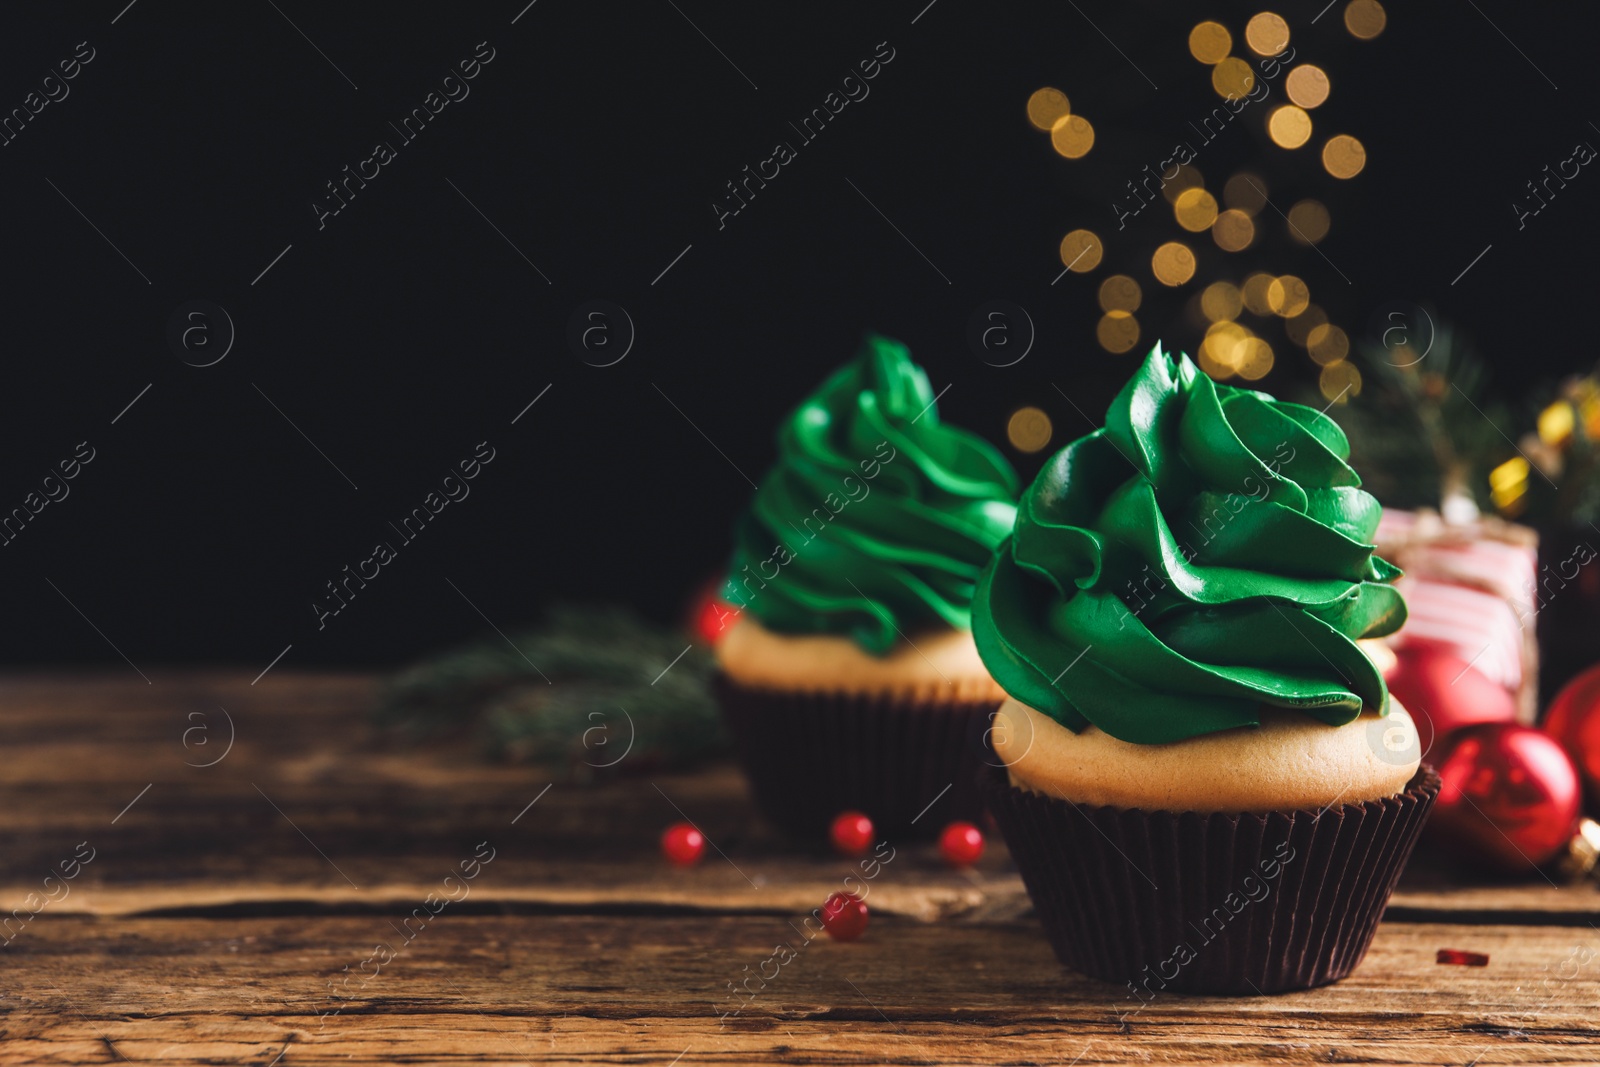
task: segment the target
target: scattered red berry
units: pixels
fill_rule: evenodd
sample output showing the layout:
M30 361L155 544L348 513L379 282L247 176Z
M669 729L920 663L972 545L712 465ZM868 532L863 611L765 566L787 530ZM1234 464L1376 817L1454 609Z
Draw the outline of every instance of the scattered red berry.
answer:
M695 634L707 645L714 645L720 640L737 620L740 614L740 610L712 596L706 599L695 614L694 623Z
M699 862L705 850L705 839L702 833L689 823L675 823L662 834L661 847L664 856L672 863L679 866L689 866Z
M851 941L860 937L868 925L868 908L860 898L850 893L834 893L826 901L822 910L822 920L825 930L836 940Z
M981 856L984 846L984 838L982 833L973 823L957 821L948 825L941 834L939 845L941 853L948 864L958 868L970 866Z
M862 856L869 848L875 835L873 823L866 815L856 811L845 811L837 816L830 826L830 838L836 850L845 856Z

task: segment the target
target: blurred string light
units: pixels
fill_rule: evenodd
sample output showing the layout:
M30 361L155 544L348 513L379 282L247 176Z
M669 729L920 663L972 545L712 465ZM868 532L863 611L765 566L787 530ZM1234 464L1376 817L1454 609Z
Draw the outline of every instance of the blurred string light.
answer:
M1112 310L1106 312L1098 322L1096 330L1097 340L1105 350L1114 354L1119 354L1129 351L1137 344L1140 334L1140 328L1137 320L1130 312L1122 310Z
M1006 430L1008 440L1013 447L1024 453L1036 453L1045 448L1050 442L1053 432L1051 420L1043 410L1032 406L1025 406L1012 413L1008 420Z
M1218 206L1214 197L1202 188L1195 187L1184 190L1173 202L1174 214L1179 225L1186 230L1197 233L1210 229L1218 216Z
M1196 261L1193 252L1182 242L1170 241L1158 247L1152 257L1151 264L1152 272L1158 281L1165 285L1175 287L1189 281L1195 273Z
M1268 121L1268 132L1273 142L1284 149L1297 149L1306 143L1312 132L1312 123L1309 114L1303 109L1292 104L1278 106L1270 114Z
M1068 159L1077 159L1087 154L1093 146L1095 138L1095 130L1088 120L1079 115L1068 115L1057 120L1051 130L1052 145L1059 154Z
M1330 138L1323 147L1322 160L1325 168L1334 178L1347 179L1359 174L1366 164L1366 155L1365 148L1359 140L1352 136L1340 134Z
M1238 209L1230 209L1219 214L1212 228L1213 239L1219 248L1228 252L1236 252L1244 250L1253 242L1255 234L1254 222L1248 214Z
M1142 300L1142 291L1137 281L1130 276L1119 274L1108 277L1102 282L1098 292L1098 302L1103 312L1121 311L1131 313L1138 309Z
M1523 457L1517 455L1491 470L1489 477L1492 501L1503 514L1514 516L1523 510L1531 466Z
M1212 280L1188 300L1189 315L1196 326L1207 324L1197 361L1211 376L1255 381L1271 371L1276 358L1271 344L1241 321L1243 315L1278 323L1286 337L1320 366L1319 389L1330 402L1344 402L1361 391L1361 373L1348 361L1350 337L1311 301L1310 287L1298 276L1255 270L1240 280ZM1161 193L1172 208L1172 222L1189 234L1209 233L1218 250L1241 253L1260 240L1269 184L1257 173L1243 170L1226 178L1219 196L1206 188L1204 177L1192 164L1167 162L1161 173ZM1278 12L1259 11L1247 20L1238 39L1221 21L1201 20L1190 29L1186 45L1195 60L1209 66L1212 89L1225 98L1247 97L1259 78L1249 57L1279 57L1290 46L1290 25ZM1284 101L1257 118L1273 145L1292 152L1312 143L1317 130L1310 112L1329 101L1332 85L1328 71L1314 62L1301 62L1287 70L1283 81ZM1139 281L1127 273L1106 276L1096 290L1101 314L1095 330L1098 342L1107 352L1124 353L1140 345L1141 329L1136 315L1145 297ZM1048 86L1027 98L1027 119L1037 129L1049 133L1053 149L1065 159L1081 159L1095 146L1096 129L1086 117L1076 114L1064 92ZM1175 289L1195 281L1199 263L1194 249L1182 240L1166 240L1151 253L1148 267L1157 284ZM1333 226L1330 211L1319 198L1303 197L1287 210L1283 232L1293 244L1312 247L1325 239ZM1356 137L1342 133L1319 138L1322 168L1334 179L1352 179L1366 167L1366 148ZM1061 261L1071 273L1086 274L1101 266L1107 251L1097 233L1075 228L1060 242ZM1041 410L1029 407L1012 414L1007 436L1020 451L1036 451L1049 441L1049 419ZM1379 0L1349 0L1343 11L1344 26L1356 39L1369 40L1383 33L1388 16ZM1043 432L1038 448L1027 447Z
M1206 318L1212 322L1236 320L1243 309L1242 295L1236 286L1227 281L1219 281L1211 284L1202 292L1200 299L1200 307Z
M1070 106L1068 98L1058 89L1047 87L1035 91L1027 100L1027 113L1029 121L1037 128L1045 132L1050 132L1057 121L1070 115Z
M1265 317L1273 313L1267 301L1267 290L1275 279L1272 275L1262 272L1256 272L1247 276L1241 287L1241 294L1244 304L1252 314Z
M1026 109L1029 122L1037 128L1050 134L1052 145L1059 154L1068 159L1078 159L1087 154L1093 146L1095 138L1094 127L1085 117L1072 113L1069 100L1063 92L1053 87L1046 87L1035 91L1028 99Z
M1305 109L1314 109L1326 101L1330 93L1330 83L1327 75L1320 67L1310 64L1302 64L1290 70L1285 80L1285 91L1293 103Z
M1246 25L1245 34L1246 41L1252 51L1261 56L1274 56L1279 54L1287 47L1290 37L1289 25L1282 17L1272 12L1261 12L1252 17Z
M1537 432L1541 442L1553 447L1563 447L1573 438L1576 425L1574 409L1569 403L1559 401L1550 405L1539 414L1537 421Z
M1240 99L1248 95L1255 86L1256 75L1248 62L1235 56L1230 56L1214 66L1212 73L1212 82L1214 90L1224 98Z
M1215 65L1228 57L1232 49L1232 36L1223 25L1214 21L1205 21L1198 24L1191 30L1188 41L1189 49L1194 58L1209 65Z
M1386 13L1382 5L1376 0L1353 0L1345 8L1343 17L1346 28L1355 37L1365 40L1373 39L1382 33L1386 25Z
M1291 207L1287 214L1287 226L1290 239L1301 245L1313 245L1321 241L1328 233L1331 222L1328 210L1322 203L1314 199L1307 199L1298 202Z
M1063 264L1070 270L1076 273L1085 273L1097 267L1103 257L1103 247L1098 236L1086 229L1078 229L1070 232L1063 238L1060 248L1060 254Z
M1268 307L1274 314L1287 319L1295 316L1306 310L1310 303L1310 289L1303 280L1293 275L1284 275L1270 280L1266 292L1266 302Z
M1324 366L1319 376L1319 389L1323 396L1332 403L1337 402L1348 402L1349 397L1360 395L1362 380L1359 370L1347 361L1340 360Z
M1348 336L1343 329L1335 325L1324 323L1316 326L1310 330L1306 346L1314 361L1325 366L1330 366L1345 360L1350 348Z

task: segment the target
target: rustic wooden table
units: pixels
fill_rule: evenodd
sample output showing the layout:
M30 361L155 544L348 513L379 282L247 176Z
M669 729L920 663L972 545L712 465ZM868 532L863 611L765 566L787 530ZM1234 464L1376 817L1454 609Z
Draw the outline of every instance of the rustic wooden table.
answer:
M1340 985L1300 994L1240 1000L1164 995L1141 1008L1122 991L1063 971L1046 946L1002 847L969 872L947 871L929 847L902 847L871 887L872 927L860 943L809 942L780 969L767 962L778 943L800 944L795 923L839 886L849 863L784 844L759 825L733 768L588 786L555 782L527 768L485 765L458 747L390 748L369 727L370 676L272 674L253 687L236 675L183 673L129 681L117 675L12 676L0 683L3 900L7 910L0 1061L66 1063L870 1063L1376 1062L1413 1064L1600 1063L1600 898L1593 886L1473 883L1426 856L1414 863L1362 968ZM657 858L656 836L684 812L716 843L701 867L676 871ZM1488 953L1487 967L1438 965L1439 948ZM730 992L748 979L753 999Z

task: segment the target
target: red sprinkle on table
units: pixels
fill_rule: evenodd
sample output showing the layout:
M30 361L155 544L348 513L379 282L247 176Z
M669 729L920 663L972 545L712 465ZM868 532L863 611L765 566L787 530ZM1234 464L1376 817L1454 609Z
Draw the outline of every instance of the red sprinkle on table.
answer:
M1489 962L1489 955L1484 953L1447 949L1441 949L1437 951L1436 964L1444 964L1480 967L1487 966Z

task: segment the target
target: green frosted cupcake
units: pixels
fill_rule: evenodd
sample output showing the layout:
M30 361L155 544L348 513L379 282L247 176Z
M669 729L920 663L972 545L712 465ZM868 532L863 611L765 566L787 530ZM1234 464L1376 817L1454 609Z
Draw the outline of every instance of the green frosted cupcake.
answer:
M988 718L1005 695L989 676L971 639L971 602L983 567L1013 525L1018 479L999 451L967 431L941 424L932 387L903 344L869 334L855 360L836 371L782 423L778 433L779 456L735 529L735 548L723 597L740 615L718 644L719 693L757 799L772 820L792 833L817 836L840 810L864 810L884 831L936 831L953 818L971 818L980 808L972 787Z
M1171 358L1157 347L1111 404L1104 427L1066 446L1049 461L1022 498L1015 530L985 571L973 608L978 649L1009 697L995 717L994 746L1006 770L989 777L989 798L1052 943L1063 963L1093 976L1126 983L1141 1002L1166 989L1242 994L1304 988L1342 978L1360 961L1438 789L1437 777L1421 763L1415 728L1358 641L1392 632L1405 620L1405 605L1391 583L1399 571L1373 553L1380 508L1350 466L1346 436L1324 412L1214 382L1185 357Z

